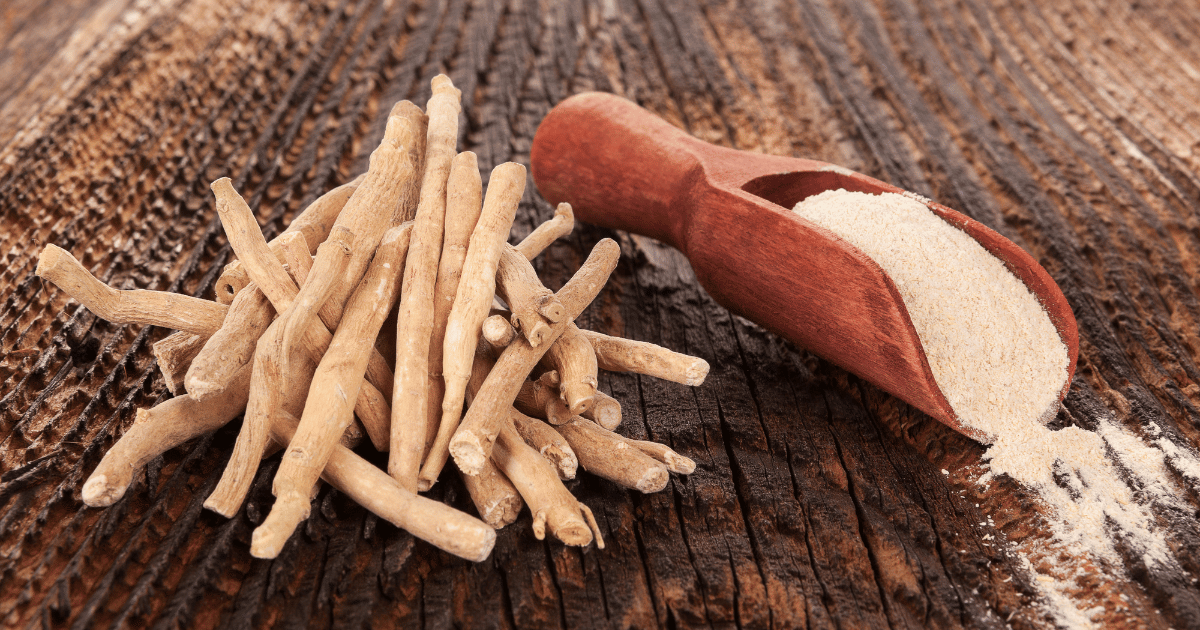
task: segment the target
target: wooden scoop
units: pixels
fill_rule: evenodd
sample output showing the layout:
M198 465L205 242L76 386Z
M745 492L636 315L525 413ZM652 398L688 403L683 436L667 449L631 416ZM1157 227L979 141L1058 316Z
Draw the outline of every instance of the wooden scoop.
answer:
M845 168L813 160L756 154L714 146L694 138L625 99L601 92L573 96L555 107L542 122L532 143L532 173L538 189L550 203L570 202L579 219L600 226L626 230L661 240L681 250L689 259L700 282L718 303L888 391L965 435L986 443L994 438L961 424L935 381L921 343L895 284L877 263L834 233L798 216L790 209L803 198L831 189L878 193L911 193ZM1078 330L1069 304L1049 274L1024 250L989 228L947 207L922 199L933 212L970 235L1021 279L1044 306L1068 350L1070 363L1060 397L1065 396L1075 368L1078 351Z

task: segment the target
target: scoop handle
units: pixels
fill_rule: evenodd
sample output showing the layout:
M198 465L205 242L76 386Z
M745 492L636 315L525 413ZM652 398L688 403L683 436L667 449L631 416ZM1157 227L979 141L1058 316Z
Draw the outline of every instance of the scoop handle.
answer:
M691 204L675 202L679 197L689 195L703 180L703 170L699 154L708 146L631 102L615 95L594 92L575 95L558 104L543 120L535 136L531 151L532 176L541 194L553 204L569 202L580 219L596 225L643 234L680 248Z

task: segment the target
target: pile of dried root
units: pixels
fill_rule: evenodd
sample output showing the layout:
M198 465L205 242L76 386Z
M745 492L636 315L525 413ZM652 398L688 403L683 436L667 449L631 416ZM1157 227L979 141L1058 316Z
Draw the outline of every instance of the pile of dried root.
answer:
M609 238L598 243L577 273L555 294L542 285L529 261L574 226L567 204L514 248L506 242L527 179L523 165L502 163L491 174L485 198L474 153L456 153L461 94L446 76L438 76L425 112L405 100L391 110L384 137L364 175L319 197L274 241L266 242L251 210L226 178L212 183L217 209L237 260L226 267L217 284L217 302L154 291L112 289L96 279L67 252L51 244L42 252L36 272L108 321L166 326L178 331L154 346L169 388L179 395L151 409L143 409L84 484L83 499L90 506L108 506L122 497L138 470L156 455L245 415L234 451L206 507L229 517L240 510L261 460L281 448L285 451L272 485L276 503L252 536L252 555L274 558L307 514L321 478L381 517L448 552L477 562L490 555L496 529L512 522L528 504L538 539L548 531L569 545L604 544L590 511L563 486L579 467L626 487L649 493L666 487L669 471L690 473L695 463L661 444L627 439L612 431L621 421L620 403L597 390L597 370L633 371L698 386L709 370L706 362L648 344L580 330L573 321L597 295L615 266L620 248ZM435 484L452 455L482 520L417 494ZM386 472L351 451L365 436L376 449L390 453ZM394 338L381 328L393 311L397 321Z

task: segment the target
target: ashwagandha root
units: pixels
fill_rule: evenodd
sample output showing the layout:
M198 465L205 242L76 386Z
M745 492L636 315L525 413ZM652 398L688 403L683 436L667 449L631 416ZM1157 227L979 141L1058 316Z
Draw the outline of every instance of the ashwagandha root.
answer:
M53 283L98 316L113 323L151 325L160 326L206 336L215 333L220 327L228 308L217 303L185 295L159 291L114 289L95 278L68 252L52 244L45 247L39 258L34 274Z
M578 418L574 418L566 423L555 428L571 445L579 459L579 464L587 471L625 487L645 493L657 492L665 488L669 478L668 469L664 463L644 453L624 437L606 430L593 422Z
M152 344L152 352L169 391L174 395L182 394L185 390L185 376L195 358L201 351L209 337L183 331L177 331L159 341Z
M472 476L459 473L481 518L495 529L500 529L516 521L525 503L511 481L489 459L482 468L480 474Z
M272 253L283 263L287 262L283 255L282 244L283 239L299 235L311 255L329 235L329 231L364 175L360 175L352 180L321 195L291 221L283 232L271 240L269 244ZM223 304L229 304L246 285L250 283L250 277L238 259L225 266L216 284L217 301Z
M230 304L228 312L222 326L210 337L191 362L184 379L184 383L189 396L198 401L203 401L224 390L235 372L248 364L253 355L255 343L270 324L275 314L268 300L254 284L250 283L243 287Z
M271 301L277 312L287 312L299 291L298 287L272 256L249 208L225 178L213 183L213 189L217 196L217 209L224 225L231 246L239 255L252 280ZM390 410L387 403L393 382L393 376L382 356L372 350L366 376L369 386L361 388L359 405L356 410L367 426L390 424ZM333 335L322 325L312 325L305 328L301 343L305 355L316 365L325 353ZM377 192L369 177L356 193L370 195ZM375 418L376 414L385 411L386 420ZM401 152L394 145L388 145L393 153ZM319 311L324 318L329 303ZM351 264L356 255L352 253ZM267 291L268 284L274 288ZM348 214L348 209L339 219ZM356 241L362 237L356 234Z
M544 539L546 530L567 545L586 546L595 539L597 547L603 549L604 542L591 510L579 501L563 486L553 465L524 442L508 418L504 418L492 456L496 464L515 486L530 509L533 516L533 529L535 537L540 540Z
M481 213L482 201L482 184L475 153L464 152L456 156L452 164L447 183L447 203L444 235L434 294L433 327L429 345L429 363L426 408L426 455L417 479L417 490L424 491L432 487L440 475L448 457L447 447L450 434L446 432L444 442L440 444L435 440L441 431L441 402L444 398L445 384L442 374L444 342L448 318L453 305L471 237Z
M481 324L488 315L495 293L496 269L526 183L526 171L522 165L506 162L493 169L479 220L471 237L454 303L448 318L443 348L443 374L445 393L441 406L442 420L428 458L445 458L441 448L449 448L449 436L453 436L461 417Z
M244 411L249 392L251 371L250 365L241 368L223 391L201 403L187 396L177 396L149 409L138 409L135 422L108 451L82 487L82 498L85 504L94 507L110 506L124 495L135 473L151 460L170 449L191 439L220 428Z
M510 413L510 417L516 430L525 442L554 465L560 478L564 480L574 479L578 468L579 462L578 458L567 440L551 426L542 421L530 417L514 409Z
M255 543L262 550L280 549L307 512L311 491L327 461L337 438L353 421L352 407L365 370L367 353L397 296L412 224L406 224L388 232L377 250L368 272L347 303L346 314L328 350L312 377L299 426L288 445L273 484L273 490L277 499L268 519L255 535ZM386 442L388 432L384 431L377 439Z
M490 456L493 444L522 383L549 347L596 296L615 267L619 253L619 246L610 239L604 239L595 246L588 258L576 273L556 295L565 310L564 317L552 326L543 344L536 348L523 339L515 341L505 349L472 403L450 443L450 452L459 468L467 474L478 474L483 462Z
M426 143L425 169L405 274L403 291L397 317L395 378L392 399L391 442L387 472L404 487L414 492L419 488L417 479L424 456L429 430L429 356L435 316L434 297L446 217L446 190L457 141L461 93L445 75L439 75L432 80L432 94L426 109L429 121Z
M703 359L675 352L654 344L615 337L592 331L582 330L582 334L592 345L600 368L608 371L631 372L647 375L691 386L700 386L709 372L709 364Z
M276 319L258 342L252 366L249 395L241 428L229 460L220 480L204 503L204 507L229 518L239 510L245 499L255 473L270 443L270 419L280 408L294 414L302 410L316 365L304 357L297 357L287 363L288 372L283 371L284 364L279 355L282 350L282 320Z
M543 419L554 425L562 424L570 419L573 415L559 394L560 377L556 371L552 370L542 374L535 382L527 380L522 383L514 401L514 407L523 413L533 417Z
M584 418L592 420L602 427L608 430L615 430L622 422L622 409L620 403L615 399L601 391L597 390L592 408L580 414Z
M512 246L506 246L501 254L496 277L496 294L507 303L512 313L512 324L528 341L532 346L537 347L543 343L551 325L564 318L564 309L552 292L542 285L529 261Z
M511 343L516 337L516 331L505 316L497 314L488 316L484 321L481 328L481 337L495 349L501 351Z
M552 242L569 234L573 230L574 222L573 212L570 204L565 202L558 204L553 218L540 225L516 246L517 250L530 261L546 249Z
M542 364L553 369L559 374L561 396L568 406L572 415L579 415L591 409L597 395L598 379L598 368L596 355L590 344L577 326L571 325L566 328L562 334L549 349L542 360Z
M321 475L326 481L356 502L383 519L444 551L473 562L481 562L490 555L496 538L495 530L488 524L442 503L425 498L405 490L386 473L343 446L335 444L331 450ZM270 547L266 541L281 540L267 529L273 525L270 515L255 532L252 541L251 552L255 557L272 558L277 556L281 548ZM272 436L278 443L291 443L298 423L294 416L278 412L271 421Z

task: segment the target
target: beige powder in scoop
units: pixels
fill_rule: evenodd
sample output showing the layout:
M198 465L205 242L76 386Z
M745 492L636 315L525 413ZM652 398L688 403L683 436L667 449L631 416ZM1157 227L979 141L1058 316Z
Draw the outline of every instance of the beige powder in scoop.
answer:
M1025 426L1039 426L1054 416L1067 375L1068 353L1047 313L1021 280L970 236L947 223L914 198L899 194L869 194L838 189L806 198L794 208L801 216L837 234L877 262L896 284L927 356L935 380L962 423L994 439Z

